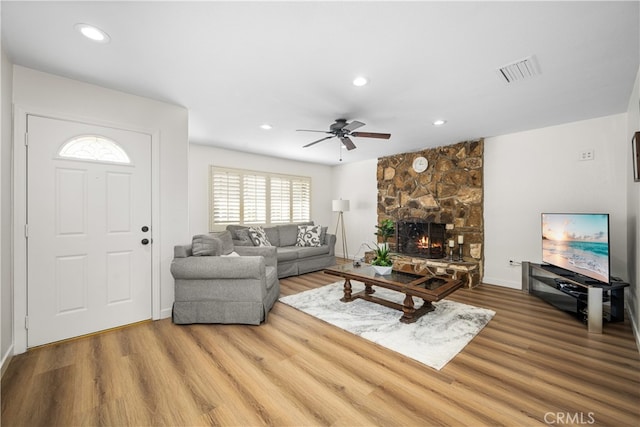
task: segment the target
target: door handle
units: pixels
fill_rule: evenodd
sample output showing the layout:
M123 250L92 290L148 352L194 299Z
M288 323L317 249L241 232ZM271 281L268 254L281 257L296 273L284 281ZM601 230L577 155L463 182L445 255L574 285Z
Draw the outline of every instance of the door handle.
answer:
M143 239L142 238L141 243L144 245L146 245L150 243L149 239L145 239L147 238Z
M149 227L148 226L144 226L141 228L142 232L147 232L149 231Z

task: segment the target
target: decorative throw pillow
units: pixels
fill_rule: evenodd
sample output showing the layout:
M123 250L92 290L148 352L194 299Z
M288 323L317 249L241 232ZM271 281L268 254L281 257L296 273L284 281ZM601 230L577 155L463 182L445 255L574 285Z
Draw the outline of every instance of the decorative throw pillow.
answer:
M249 235L254 246L272 246L267 237L263 228L259 226L255 227L249 227Z
M209 233L213 236L219 238L222 244L221 251L221 255L225 255L229 254L234 251L234 245L231 232L227 230L220 232Z
M227 225L226 229L231 232L233 240L242 240L244 239L249 240L248 232L248 228L247 226L231 224Z
M237 240L244 241L251 241L248 228L243 228L245 229L240 229L235 232L236 238Z
M298 226L298 233L297 237L296 246L305 247L316 247L321 246L321 242L320 238L321 232L321 226Z
M192 241L192 256L217 256L221 255L222 251L222 241L217 237L210 235L194 235Z
M234 246L253 246L253 242L249 234L249 227L240 229L230 230L232 234L232 239ZM228 226L228 228L232 226Z

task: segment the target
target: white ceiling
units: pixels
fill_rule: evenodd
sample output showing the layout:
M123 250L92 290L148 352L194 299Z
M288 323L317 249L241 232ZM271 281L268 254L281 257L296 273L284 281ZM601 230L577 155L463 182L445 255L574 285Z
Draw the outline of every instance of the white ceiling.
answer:
M189 138L194 143L325 164L339 164L340 144L335 138L305 149L301 147L323 134L297 132L296 128L326 130L335 119L342 117L367 123L359 131L392 133L391 140L353 138L358 149L343 153L344 163L575 121L625 112L639 65L639 2L371 2L121 2L15 2L3 0L2 5L2 43L14 64L184 106L190 111ZM541 73L530 80L507 84L496 71L499 67L534 54ZM74 28L75 23L89 23L104 29L111 37L110 44L97 44L81 37ZM350 82L358 73L369 77L370 85L355 88ZM433 127L431 122L439 117L449 121L444 127ZM274 128L266 132L258 126L269 122Z

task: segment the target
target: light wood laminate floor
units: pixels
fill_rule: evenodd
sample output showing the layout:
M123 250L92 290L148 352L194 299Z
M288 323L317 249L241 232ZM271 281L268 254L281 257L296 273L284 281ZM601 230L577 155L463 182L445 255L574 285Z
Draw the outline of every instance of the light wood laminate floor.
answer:
M605 325L603 335L589 334L583 324L534 297L515 290L482 284L474 290L462 289L447 298L495 310L497 314L472 342L439 372L396 353L356 337L278 302L262 326L224 325L173 325L169 319L141 324L36 349L14 357L2 379L1 426L145 425L164 426L219 425L246 426L272 425L369 426L497 426L577 425L640 426L640 358L629 322ZM282 295L289 295L336 281L320 272L281 280Z

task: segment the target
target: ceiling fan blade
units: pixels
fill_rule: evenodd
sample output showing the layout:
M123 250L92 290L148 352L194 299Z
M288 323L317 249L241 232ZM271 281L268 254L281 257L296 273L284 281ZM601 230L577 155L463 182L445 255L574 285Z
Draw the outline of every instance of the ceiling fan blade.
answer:
M364 123L357 121L355 121L355 120L343 127L342 128L342 129L350 132L365 125Z
M312 132L325 133L330 133L332 132L316 130L300 129L296 129L296 131Z
M353 132L349 135L356 137L379 138L377 139L389 139L391 135L387 133L383 133L363 132Z
M303 148L306 148L316 144L325 140L333 138L335 136L329 136L322 138L318 140L312 142L308 144L303 146Z
M348 150L352 150L356 148L355 144L354 144L350 138L346 137L340 137L341 140L344 145L347 149Z

